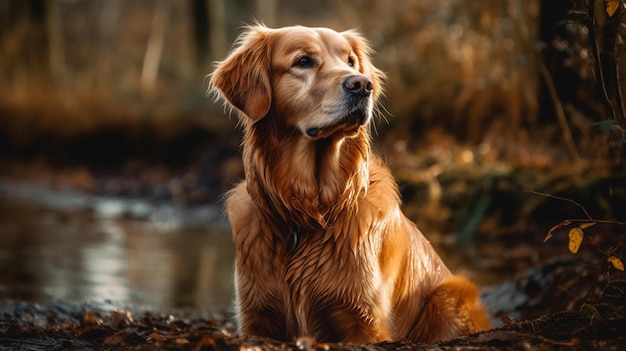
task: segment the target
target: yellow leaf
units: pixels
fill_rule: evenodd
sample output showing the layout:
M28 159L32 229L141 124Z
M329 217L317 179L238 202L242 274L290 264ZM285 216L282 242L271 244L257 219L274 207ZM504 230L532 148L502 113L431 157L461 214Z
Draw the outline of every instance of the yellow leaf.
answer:
M548 241L553 235L553 231L549 231L547 235L545 237L543 241L544 243Z
M578 252L582 242L584 235L583 230L579 227L575 227L570 230L568 235L569 239L569 242L568 247L570 251L571 252L575 254Z
M581 223L580 226L581 229L585 229L595 225L597 223L592 221L590 222Z
M608 258L608 262L609 262L617 269L621 271L624 271L624 265L620 258L619 258L615 256L609 256Z
M561 228L570 224L571 224L571 221L569 220L564 220L564 221L556 225L550 229L548 233L544 239L544 243L548 241L553 235L555 231L560 229Z
M618 0L609 0L607 1L606 2L606 11L609 16L610 17L612 17L614 15L618 8L620 4L620 1Z

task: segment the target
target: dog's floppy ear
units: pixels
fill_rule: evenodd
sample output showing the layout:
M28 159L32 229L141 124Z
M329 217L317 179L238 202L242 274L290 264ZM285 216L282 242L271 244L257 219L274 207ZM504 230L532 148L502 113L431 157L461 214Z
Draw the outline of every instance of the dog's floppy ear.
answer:
M253 123L264 117L269 111L272 98L268 48L269 30L261 25L249 26L244 33L238 38L235 48L224 61L218 62L215 70L210 77L209 90L217 93L231 106L239 112L250 118Z

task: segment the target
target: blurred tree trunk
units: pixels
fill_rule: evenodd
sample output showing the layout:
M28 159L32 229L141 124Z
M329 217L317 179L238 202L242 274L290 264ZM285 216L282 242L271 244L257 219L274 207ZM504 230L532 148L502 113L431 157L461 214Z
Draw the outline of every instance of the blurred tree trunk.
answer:
M194 48L196 53L196 63L201 67L209 58L210 35L209 12L208 0L191 0L191 17L192 19Z
M226 5L225 0L191 0L191 4L194 38L194 46L196 53L196 58L197 64L201 67L212 61L222 59L228 48L228 28L226 16Z
M622 3L614 1L619 4L613 12L609 12L609 2L605 1L595 1L590 6L589 11L589 15L592 19L598 53L597 58L599 64L598 73L601 85L606 102L608 117L625 125L622 121L626 121L625 111L620 84L620 57L623 50L623 23L626 16L626 11Z
M255 12L258 20L268 26L272 27L277 25L276 20L278 0L257 0L256 5Z
M2 3L0 22L0 31L3 67L3 73L10 81L22 75L27 78L42 78L46 79L50 77L49 45L47 15L50 3L45 0L14 0Z
M49 76L49 45L48 38L46 34L47 26L46 21L47 17L46 15L48 8L48 2L44 0L32 0L23 2L26 11L25 14L28 28L26 35L27 42L24 43L26 53L26 57L33 74L48 78Z
M210 36L211 43L210 47L211 53L211 60L223 59L229 47L228 40L228 25L226 9L226 0L208 0L209 4Z
M140 81L141 89L143 93L151 94L155 92L159 67L161 61L165 38L169 20L169 3L163 0L157 2L154 11L152 25L152 29L145 52L142 71Z
M117 50L114 49L118 43L117 40L117 34L121 9L121 0L108 0L97 3L94 10L98 20L97 43L95 50L97 59L94 58L95 68L91 74L95 76L91 77L97 86L106 87L111 83L110 79L114 74L114 70L113 66L117 55Z
M63 37L63 33L57 1L49 1L45 3L48 5L48 11L46 11L46 22L47 38L49 45L49 63L50 71L53 81L57 83L63 80L65 76L65 47Z

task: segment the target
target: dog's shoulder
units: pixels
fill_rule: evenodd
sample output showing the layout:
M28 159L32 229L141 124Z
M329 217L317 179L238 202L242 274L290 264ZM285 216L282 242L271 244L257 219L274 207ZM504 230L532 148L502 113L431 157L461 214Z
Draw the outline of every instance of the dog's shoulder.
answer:
M225 197L226 201L226 206L229 212L234 209L244 206L248 203L252 203L252 200L247 190L247 181L242 181L229 191L228 192Z
M397 182L389 169L381 158L375 155L371 155L369 166L369 171L370 185L367 194L366 199L381 206L388 206L387 208L400 204L400 199Z
M258 209L253 200L250 196L247 190L247 185L246 181L243 181L227 193L226 198L226 209L235 239L236 240L239 235L248 235L255 230L259 230L259 218Z

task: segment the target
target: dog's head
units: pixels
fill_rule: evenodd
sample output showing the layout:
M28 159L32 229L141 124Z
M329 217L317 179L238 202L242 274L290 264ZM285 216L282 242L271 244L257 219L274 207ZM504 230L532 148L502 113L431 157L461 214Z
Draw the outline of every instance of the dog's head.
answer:
M306 138L314 140L338 134L349 136L356 134L360 127L366 125L372 118L374 105L382 91L383 73L373 66L369 56L371 51L366 41L355 31L336 32L325 28L310 28L299 26L271 29L258 24L247 28L237 41L237 46L224 61L220 62L211 76L210 89L216 92L233 108L237 111L244 126L252 125L264 118L275 118L280 127L296 129Z

